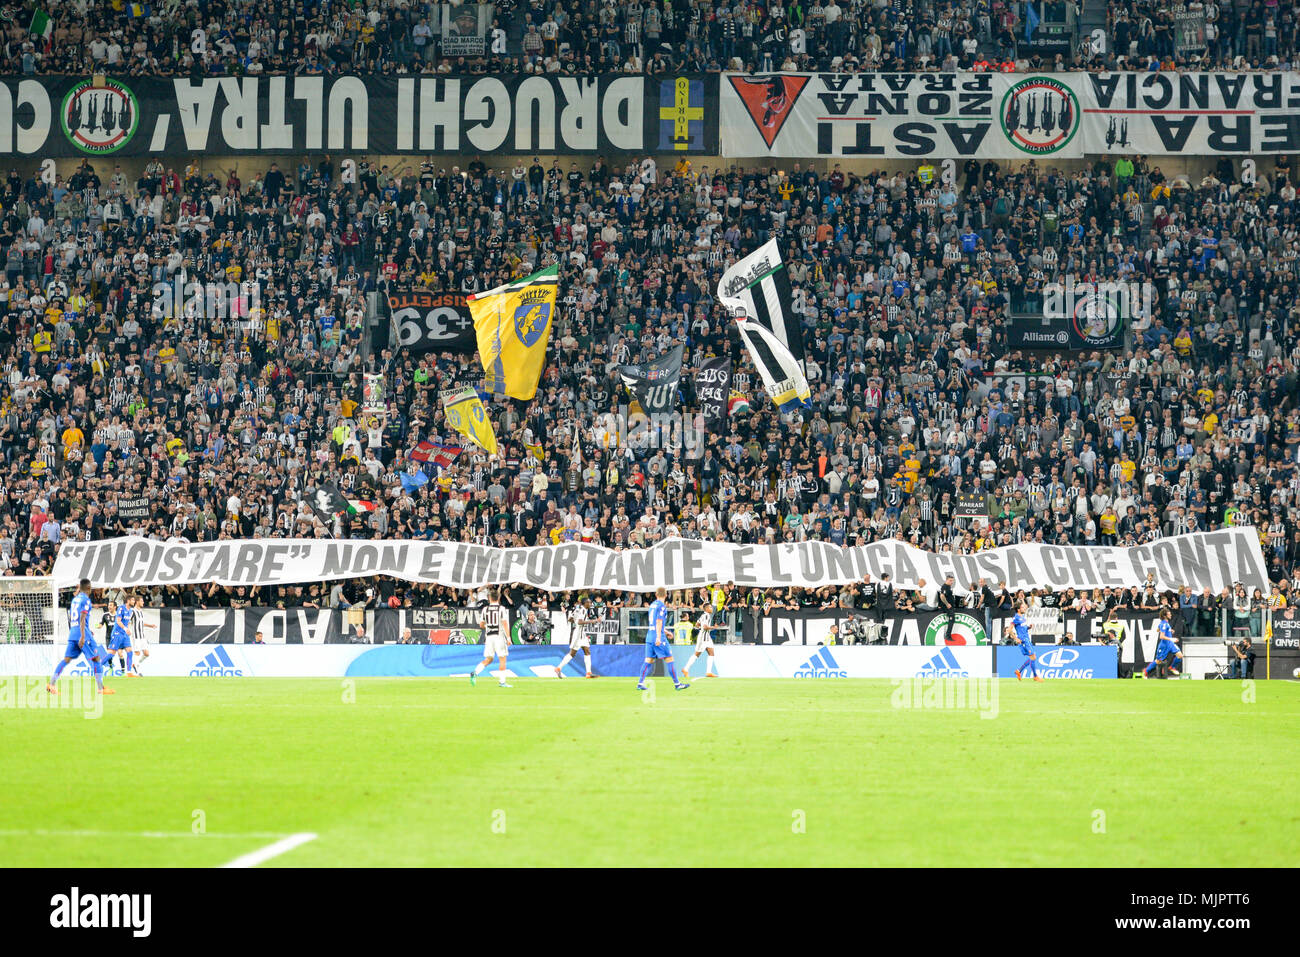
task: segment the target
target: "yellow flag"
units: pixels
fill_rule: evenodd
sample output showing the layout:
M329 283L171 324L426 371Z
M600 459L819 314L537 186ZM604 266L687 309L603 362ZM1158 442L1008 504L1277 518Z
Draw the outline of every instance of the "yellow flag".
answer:
M445 417L449 426L493 455L497 454L497 442L493 428L482 403L473 387L443 393L442 397Z
M544 461L544 448L540 442L529 443L525 442L524 447L529 454L539 462Z
M528 400L534 398L543 368L556 302L558 283L558 264L468 299L468 304L475 324L479 352L485 375L485 386L490 393Z

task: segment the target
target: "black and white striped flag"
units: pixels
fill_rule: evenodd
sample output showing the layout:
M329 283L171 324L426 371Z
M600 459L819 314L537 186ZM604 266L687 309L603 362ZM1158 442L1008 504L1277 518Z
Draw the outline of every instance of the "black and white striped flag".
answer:
M782 412L808 405L810 391L803 368L804 350L799 320L791 308L791 286L776 240L772 240L728 268L719 282L718 297L730 314L737 319L739 330L764 381L766 390Z

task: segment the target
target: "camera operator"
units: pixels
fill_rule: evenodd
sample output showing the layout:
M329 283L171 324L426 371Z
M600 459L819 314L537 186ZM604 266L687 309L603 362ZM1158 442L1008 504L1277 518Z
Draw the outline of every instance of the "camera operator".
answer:
M1126 626L1118 619L1118 609L1112 608L1102 626L1101 644L1106 645L1114 644L1121 647L1126 637Z
M542 644L547 639L550 628L550 621L540 621L535 611L529 609L526 619L521 627L521 636L524 642L530 644ZM585 623L586 617L581 620Z
M1246 635L1236 641L1229 640L1229 677L1247 679L1253 675L1253 666L1256 655L1253 650L1250 637Z

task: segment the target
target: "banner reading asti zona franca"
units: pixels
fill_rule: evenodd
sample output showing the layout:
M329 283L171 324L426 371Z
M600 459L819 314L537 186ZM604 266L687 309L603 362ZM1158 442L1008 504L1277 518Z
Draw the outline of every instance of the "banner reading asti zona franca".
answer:
M1101 154L1154 154L1233 155L1300 152L1300 71L1262 73L907 73L724 75L720 88L722 149L727 157L965 158L1012 160L1040 156L1071 158Z

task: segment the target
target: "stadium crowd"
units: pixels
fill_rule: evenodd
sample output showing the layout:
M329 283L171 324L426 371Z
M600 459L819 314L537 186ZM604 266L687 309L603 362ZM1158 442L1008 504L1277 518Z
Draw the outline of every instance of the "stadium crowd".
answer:
M128 75L202 76L360 72L543 72L547 73L816 70L820 71L997 69L1009 71L1075 68L1076 49L1039 53L1029 42L1025 0L808 0L706 3L702 0L503 0L494 5L492 24L484 29L482 57L441 52L442 5L404 0L362 0L348 4L318 0L282 5L260 5L248 0L171 0L140 4L84 0L48 0L38 8L50 18L50 28L32 32L31 10L14 2L0 6L0 22L6 23L2 71L13 74L84 74L92 71ZM1110 3L1106 52L1079 60L1088 69L1127 70L1285 67L1294 61L1297 19L1293 5L1267 0L1225 0L1221 3L1175 4L1160 0ZM1204 46L1175 43L1175 10L1181 7L1204 13L1207 24ZM1068 7L1077 21L1078 5L1069 0L1035 3L1035 15L1065 22ZM457 18L473 6L453 8ZM470 33L478 28L471 12Z
M0 565L9 574L48 573L59 542L132 533L187 539L282 536L450 538L510 546L581 540L628 548L679 535L749 542L818 539L849 545L898 536L924 548L969 551L1024 541L1124 544L1230 524L1254 524L1278 586L1273 595L1161 596L1172 607L1253 613L1300 590L1297 202L1290 157L1261 159L1253 183L1228 159L1194 177L1127 154L1064 168L967 161L950 183L925 164L910 169L770 168L524 158L357 163L355 176L331 156L227 168L153 161L129 174L110 160L85 161L48 183L32 163L10 169L0 199ZM143 8L51 2L53 28L44 50L8 5L8 67L18 73L84 71L86 62L127 73L449 68L411 33L433 10L412 5L194 3ZM762 66L778 20L801 30L818 66L914 66L968 53L1020 14L1014 5L844 3L756 5L546 3L498 4L497 17L523 15L525 59L537 24L542 59L589 35L568 69L606 68L650 43L649 71L685 55ZM439 390L482 381L473 354L413 354L368 331L368 298L396 287L473 293L559 260L562 302L537 400L492 408L501 456L466 447L444 468L410 458L418 444L464 445L442 418ZM802 415L778 417L714 292L725 266L773 236L782 244L805 332L813 405ZM619 365L660 356L675 342L687 345L679 408L696 410L692 371L710 356L730 354L739 401L721 434L666 449L645 432L618 443ZM1139 283L1154 290L1154 311L1131 318L1122 350L1024 354L1007 345L1011 313L1066 276ZM464 599L443 589L381 581L330 587L317 583L257 592L200 587L150 595L165 604L444 604ZM1295 11L1261 3L1206 5L1220 25L1210 55L1265 66L1294 52ZM847 588L833 592L757 591L729 596L734 606L857 604ZM334 484L358 509L322 523L304 493ZM1114 11L1116 24L1169 14L1157 3L1131 2ZM383 415L363 408L365 372L384 376ZM959 517L958 498L982 495L988 523ZM1130 53L1160 57L1169 52L1140 26ZM1070 595L1076 608L1137 600L1137 596ZM935 583L895 607L932 605ZM994 582L968 602L1003 601ZM185 43L190 30L203 29L203 49ZM189 299L186 283L201 283L209 296Z
M580 540L639 547L670 536L857 544L897 535L924 548L972 550L1025 541L1134 544L1169 534L1247 522L1258 527L1274 580L1300 579L1296 269L1300 246L1289 158L1262 165L1256 183L1243 186L1230 161L1193 183L1137 156L1069 171L969 161L950 185L923 169L883 171L677 167L521 161L513 168L361 165L351 184L328 157L279 169L178 172L152 161L136 180L85 162L64 182L10 172L0 230L4 387L0 402L0 453L4 460L0 556L10 573L47 572L58 542L133 533L184 538L315 536L449 538L511 545ZM442 420L438 390L482 378L474 355L365 348L365 294L386 284L475 292L559 259L562 302L537 400L492 408L501 457L467 447L446 469L410 460L417 443L465 444ZM713 292L724 266L773 235L781 241L805 329L813 407L795 418L779 419ZM736 390L750 402L702 446L654 448L649 431L609 447L620 363L650 359L678 341L687 345L680 407L695 411L692 370L709 355L732 355ZM1124 350L1077 354L1016 353L1005 344L1011 306L1068 274L1151 283L1155 315L1137 317ZM238 317L174 298L178 277L246 291ZM325 527L305 501L305 490L332 482L361 508ZM384 422L364 418L361 372L386 376ZM955 516L958 495L983 494L990 518L983 528ZM375 600L436 602L453 596L388 583ZM241 600L218 589L186 589L185 603ZM119 517L118 500L148 498L145 519ZM772 594L761 601L832 601L836 597ZM323 585L306 585L300 595L338 603ZM286 595L247 596L272 605Z

